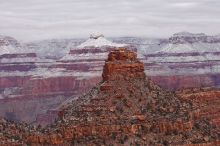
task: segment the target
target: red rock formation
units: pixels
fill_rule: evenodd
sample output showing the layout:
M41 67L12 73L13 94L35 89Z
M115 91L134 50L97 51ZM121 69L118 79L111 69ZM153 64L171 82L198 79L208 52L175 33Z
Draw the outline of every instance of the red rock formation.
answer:
M106 62L104 68L102 76L104 81L110 80L111 77L114 77L114 74L118 74L125 75L129 78L143 78L145 77L144 72L144 64L137 60L137 54L131 51L129 51L122 49L120 49L113 52L110 52L108 58L108 62Z

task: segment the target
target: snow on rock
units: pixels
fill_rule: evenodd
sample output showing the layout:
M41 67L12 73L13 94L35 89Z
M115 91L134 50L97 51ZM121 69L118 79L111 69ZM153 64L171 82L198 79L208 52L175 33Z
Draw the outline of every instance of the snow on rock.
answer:
M177 33L173 35L173 36L169 38L169 43L162 47L160 52L165 53L176 53L195 52L220 52L220 37L216 36L209 36L202 33L195 34L186 32L180 32L182 33Z
M209 43L198 42L196 43L188 44L190 43L181 44L168 44L162 48L162 50L158 52L169 53L178 53L195 52L220 52L220 42L218 43L213 44Z
M20 50L21 48L21 46L14 38L6 36L1 36L0 34L0 55L7 54L15 53L16 52Z
M14 53L18 50L10 45L7 46L0 46L0 55L7 54L8 54Z
M89 39L83 43L76 47L78 48L93 47L101 47L105 46L118 47L123 47L127 45L125 44L120 44L114 43L104 38L104 35L100 34L91 34Z
M44 58L59 59L66 55L68 53L69 49L73 47L78 45L84 41L86 40L82 39L77 39L74 38L70 39L54 39L48 40L36 41L25 43L24 46L30 50L31 50L37 53L37 54L40 58Z
M109 51L110 51L116 47L122 47L127 46L126 44L118 43L114 43L104 38L104 35L99 33L93 33L95 34L91 34L89 39L76 47L72 47L70 50L69 54L66 55L59 60L62 61L76 61L97 60L102 60L104 61L107 56Z
M10 54L25 53L31 53L31 52L27 50L28 49L22 47L22 46L17 40L13 38L8 36L4 36L0 35L0 55L6 54Z

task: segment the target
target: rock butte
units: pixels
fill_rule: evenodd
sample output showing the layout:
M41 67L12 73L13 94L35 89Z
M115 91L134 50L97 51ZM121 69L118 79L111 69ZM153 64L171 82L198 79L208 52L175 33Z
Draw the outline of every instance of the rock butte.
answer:
M219 133L220 127L214 123L210 122L207 118L200 115L200 108L198 104L194 104L188 100L190 96L180 98L175 94L164 91L154 84L145 76L143 63L137 60L137 54L122 47L111 52L108 56L103 71L103 80L100 84L85 95L65 105L59 113L59 118L55 123L44 128L34 128L24 124L15 124L2 119L0 122L0 144L5 146L12 145L59 145L65 146L74 145L79 146L92 145L113 145L117 146L124 145L131 145L138 146L142 145L159 146L173 145L178 146L216 146L220 145L219 141L220 137Z

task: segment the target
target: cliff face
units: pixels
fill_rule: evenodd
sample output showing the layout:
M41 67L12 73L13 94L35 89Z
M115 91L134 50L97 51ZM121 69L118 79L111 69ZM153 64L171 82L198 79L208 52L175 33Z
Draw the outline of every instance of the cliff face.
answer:
M0 82L6 86L8 90L5 90L3 98L0 101L0 115L1 115L9 119L19 121L23 121L34 124L40 124L45 125L53 122L56 117L56 114L50 114L50 110L55 110L62 103L67 100L71 97L76 97L83 93L87 91L93 86L94 86L98 83L99 79L95 78L87 79L78 79L74 77L70 76L61 76L55 77L34 79L31 77L7 77L0 79ZM48 118L41 118L46 117Z
M159 85L165 89L172 90L177 90L189 88L206 87L218 87L220 83L219 64L219 52L195 52L179 53L171 52L167 51L162 53L145 55L144 59L145 63L145 72L149 74L149 76L155 83ZM182 50L187 50L183 46Z
M137 54L131 51L129 51L121 49L122 50L118 50L111 52L108 56L108 61L105 63L102 76L104 81L112 80L112 77L114 80L115 75L127 76L129 78L143 78L143 80L145 76L144 73L144 64L141 62L137 60Z
M53 117L50 113L50 110L55 110L59 105L72 96L76 97L80 95L94 86L100 81L100 77L95 76L89 77L85 77L88 67L84 68L79 64L73 64L69 65L64 63L56 62L54 60L38 58L35 53L20 53L19 50L14 49L14 50L7 49L9 54L0 54L0 116L5 117L9 119L19 121L23 121L29 123L39 124L40 123L44 125L50 123L54 120L56 116ZM49 118L41 118L47 116ZM82 73L82 69L84 72Z
M12 134L8 134L11 128L11 123L5 122L1 136L0 134L1 143L6 145L15 142L16 144L43 145L61 145L65 146L72 145L162 145L182 145L191 146L203 144L206 146L215 144L219 145L219 126L209 122L208 120L200 115L198 110L200 107L185 98L180 98L175 94L163 90L156 86L145 76L144 69L144 64L137 59L136 53L122 48L110 52L108 59L105 63L103 71L103 80L100 84L85 95L64 105L62 109L59 113L59 119L53 124L44 128L33 128L26 126L27 128ZM22 129L23 125L17 125L15 129ZM17 141L13 140L16 135Z

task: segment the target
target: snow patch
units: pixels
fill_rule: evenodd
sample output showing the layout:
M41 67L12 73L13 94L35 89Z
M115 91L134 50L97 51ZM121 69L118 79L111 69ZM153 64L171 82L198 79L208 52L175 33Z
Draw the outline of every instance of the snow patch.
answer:
M128 45L124 44L120 44L114 43L104 38L104 36L99 34L100 35L91 35L89 39L80 45L76 47L78 48L93 47L101 47L105 46L118 47L123 47Z

